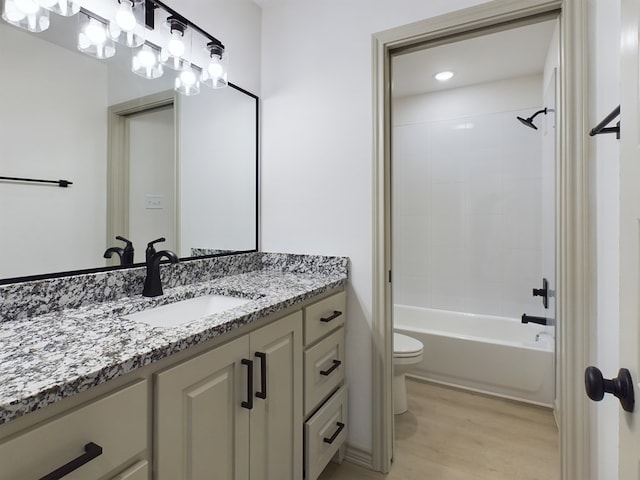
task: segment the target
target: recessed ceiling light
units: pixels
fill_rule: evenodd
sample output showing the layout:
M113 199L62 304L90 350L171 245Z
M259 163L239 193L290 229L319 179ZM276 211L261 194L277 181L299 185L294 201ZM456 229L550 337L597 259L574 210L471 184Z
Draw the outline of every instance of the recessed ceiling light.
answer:
M454 76L454 73L450 71L442 71L444 72L440 72L435 75L435 78L440 81L446 81L450 79Z

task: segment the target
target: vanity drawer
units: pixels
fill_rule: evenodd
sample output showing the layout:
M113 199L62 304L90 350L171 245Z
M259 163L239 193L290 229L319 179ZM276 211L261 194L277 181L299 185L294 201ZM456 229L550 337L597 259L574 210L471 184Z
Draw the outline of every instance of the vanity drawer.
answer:
M307 415L336 389L343 381L345 376L344 357L344 329L341 328L304 352L304 414Z
M146 381L140 381L111 394L81 406L71 412L35 426L25 432L0 442L0 480L38 479L56 470L60 467L85 454L85 446L91 442L102 448L102 453L89 461L64 477L65 480L92 480L101 478L120 467L124 466L135 456L143 452L147 446L147 392ZM123 478L138 478L137 475Z
M304 425L305 439L305 471L307 480L316 480L326 466L347 438L347 407L348 399L346 384L338 390L316 413Z
M304 329L304 344L308 346L335 329L344 325L346 313L346 292L341 292L322 300L305 308Z

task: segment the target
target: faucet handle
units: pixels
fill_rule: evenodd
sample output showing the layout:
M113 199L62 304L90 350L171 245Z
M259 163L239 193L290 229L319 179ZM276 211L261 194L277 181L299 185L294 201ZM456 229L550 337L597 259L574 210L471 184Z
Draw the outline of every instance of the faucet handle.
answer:
M132 247L132 242L129 240L119 235L115 237L118 240L125 242L126 244L125 248L126 248Z
M134 250L133 245L131 241L121 236L116 236L115 239L122 241L126 244L123 250L122 261L122 265L132 265L134 261Z
M156 252L154 245L154 244L162 242L164 242L167 240L163 237L161 237L148 243L146 251L146 259L148 263L149 261L151 256L153 256Z
M167 240L163 237L161 237L148 243L148 248L151 247L153 247L154 244L162 242L164 242Z

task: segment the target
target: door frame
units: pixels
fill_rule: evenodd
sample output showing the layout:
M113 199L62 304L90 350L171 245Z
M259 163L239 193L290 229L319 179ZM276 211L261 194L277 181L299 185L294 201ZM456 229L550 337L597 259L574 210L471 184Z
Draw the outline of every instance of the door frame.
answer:
M107 217L106 240L108 245L112 244L116 235L129 237L129 188L130 156L129 131L128 118L133 115L161 108L172 106L174 113L174 156L175 160L174 181L174 190L175 194L174 205L175 218L174 225L175 251L180 252L180 191L179 104L181 98L172 90L146 96L111 106L108 110L108 140L107 163ZM117 258L111 261L117 262Z
M373 150L373 297L372 342L373 402L372 414L373 436L372 462L375 470L388 472L393 458L393 415L392 411L393 331L390 275L391 267L391 107L390 88L392 51L445 41L453 35L475 35L479 29L497 28L501 25L525 22L532 17L557 12L560 24L559 109L558 123L556 268L557 272L557 370L559 390L556 394L556 418L559 425L561 457L561 479L590 479L590 406L584 391L583 370L589 363L589 349L595 321L595 212L592 206L592 167L587 134L588 130L587 7L585 0L496 0L490 2L375 34L372 39L374 144Z

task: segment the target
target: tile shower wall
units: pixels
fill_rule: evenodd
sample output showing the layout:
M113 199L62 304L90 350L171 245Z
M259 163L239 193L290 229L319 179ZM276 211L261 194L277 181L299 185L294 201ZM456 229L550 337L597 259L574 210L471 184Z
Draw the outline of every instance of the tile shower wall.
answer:
M541 132L527 128L516 121L516 115L527 117L539 108L539 104L532 104L528 108L395 126L393 132L394 303L463 312L518 317L525 312L532 315L544 315L540 300L532 298L532 288L541 284L542 272L541 243L542 149ZM544 121L538 116L536 123Z

